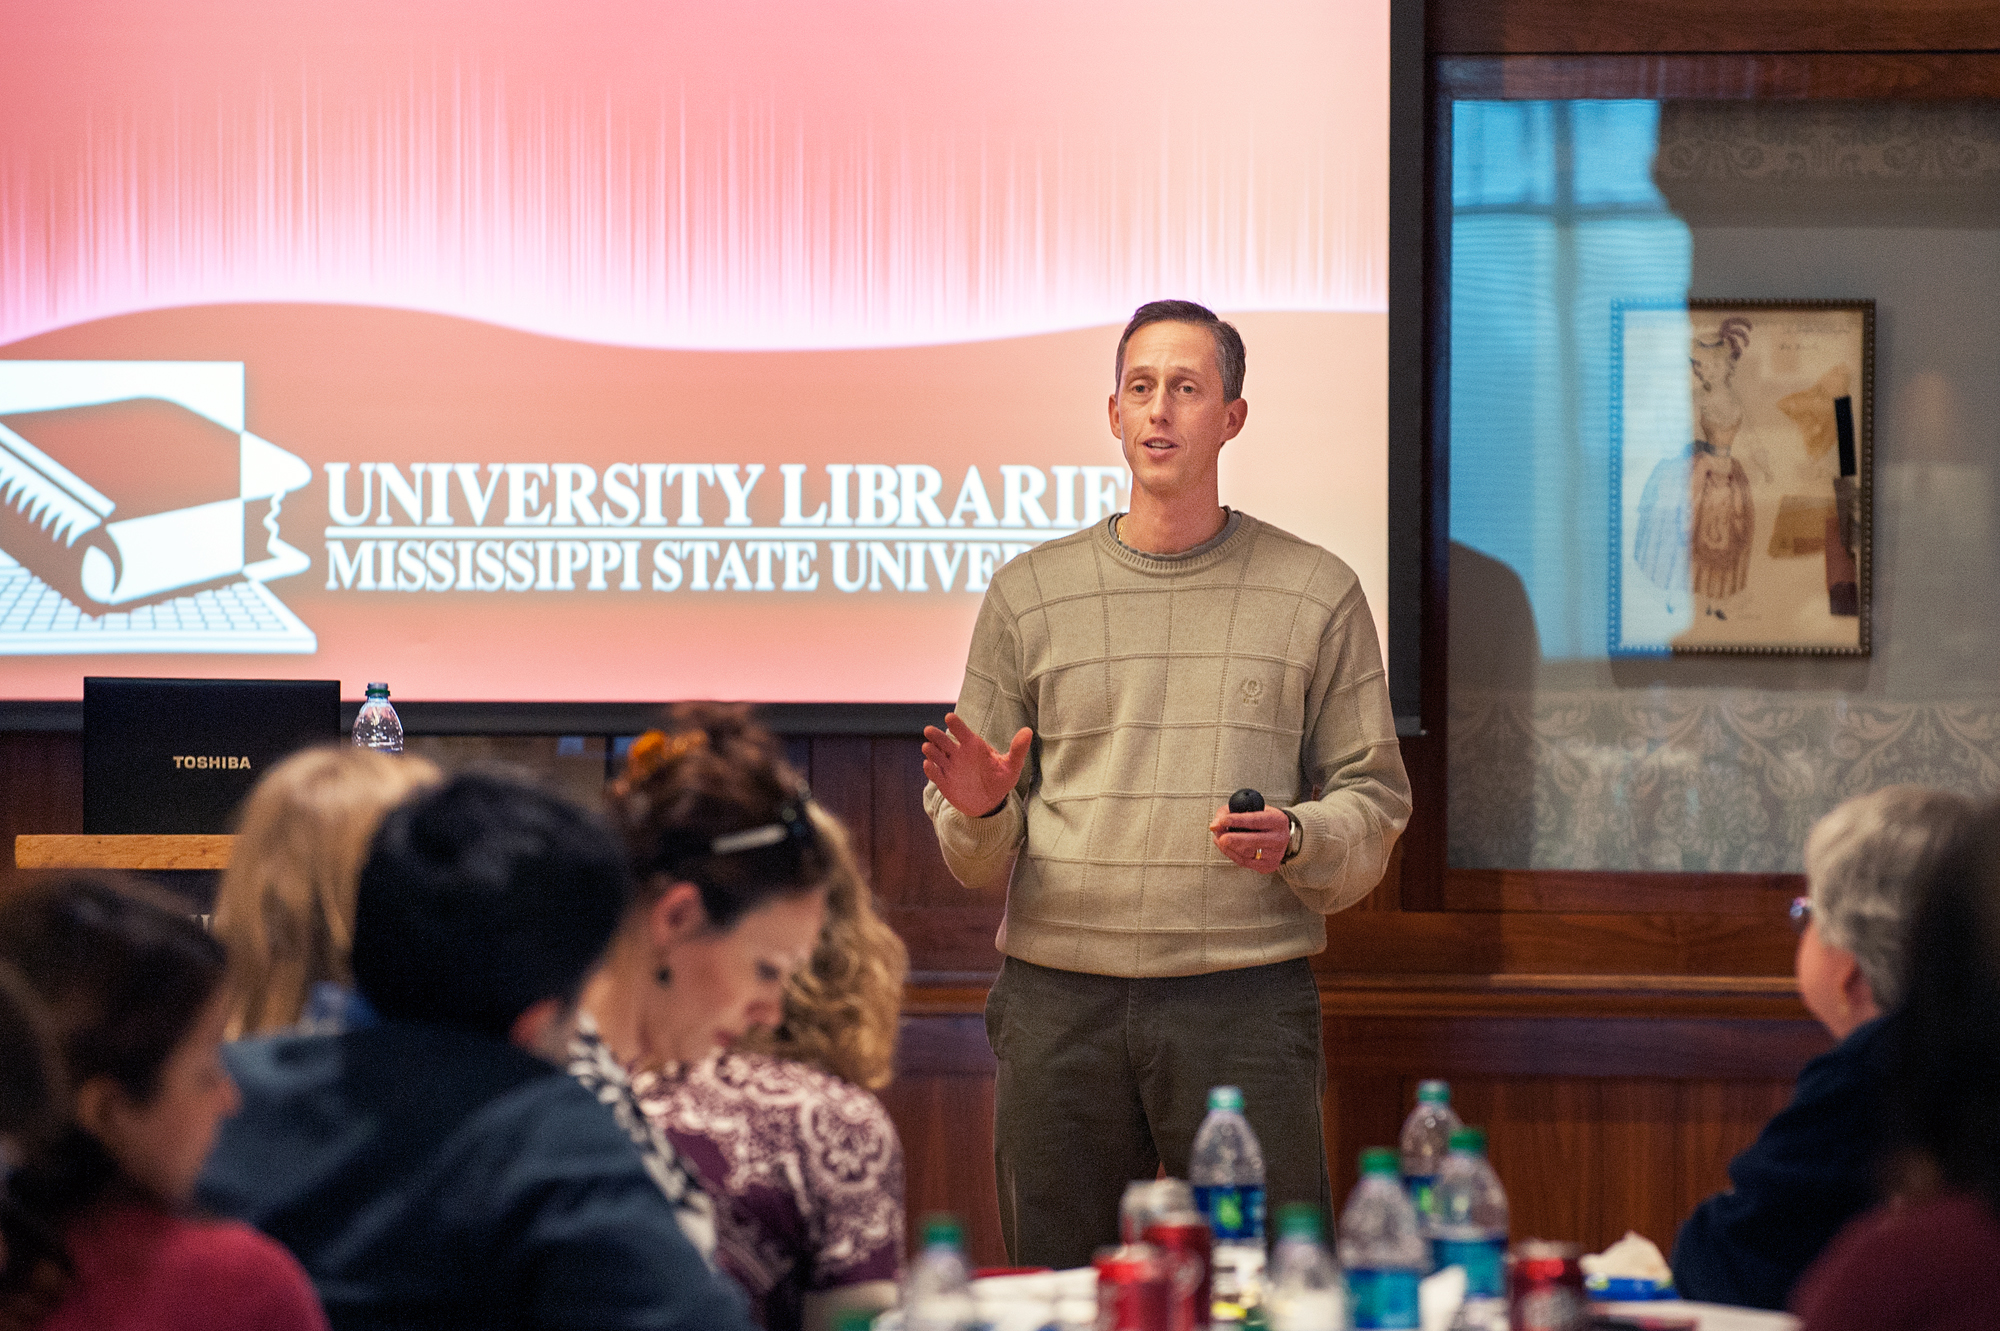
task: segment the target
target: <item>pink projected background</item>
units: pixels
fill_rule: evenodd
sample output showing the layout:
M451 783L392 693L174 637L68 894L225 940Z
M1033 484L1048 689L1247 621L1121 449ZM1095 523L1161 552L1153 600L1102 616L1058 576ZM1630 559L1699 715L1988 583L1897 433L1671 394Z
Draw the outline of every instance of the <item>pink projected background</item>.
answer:
M1379 621L1385 614L1382 337L1385 330L1387 0L1270 0L1223 9L1187 1L1079 5L1030 0L1004 8L886 0L836 4L581 1L566 6L382 1L292 5L267 0L0 0L0 359L237 360L249 367L249 429L292 451L314 469L315 485L285 502L287 538L315 559L314 571L269 589L289 602L326 579L324 466L331 459L406 465L626 456L598 446L587 392L563 394L560 414L523 400L497 420L486 413L512 390L442 371L432 398L404 385L374 417L354 418L342 395L362 391L380 366L343 380L350 348L300 310L402 311L590 346L767 356L741 375L750 401L825 373L797 358L989 343L1026 392L1059 395L983 427L932 385L923 360L870 362L867 381L897 394L901 412L787 421L781 437L724 412L704 421L703 453L821 469L830 460L1081 467L1118 461L1103 421L1110 340L1135 305L1163 295L1191 296L1228 313L1317 316L1252 341L1252 425L1229 460L1227 498L1334 548L1364 575ZM939 639L934 658L897 672L787 674L720 645L677 691L820 699L948 697L977 596L940 592L857 615L854 643ZM318 621L318 654L301 657L0 658L0 683L19 696L75 696L82 672L339 675L354 687L371 667ZM403 670L416 697L655 697L657 681L588 667L558 685L499 664L412 658ZM535 600L452 603L468 634L501 633L474 620L557 612ZM392 335L431 355L460 355L479 344L444 322ZM663 420L644 444L664 461L693 444ZM230 310L224 321L130 322L148 312ZM686 382L686 367L617 371L642 383ZM836 594L810 616L842 647ZM359 433L305 444L315 422L344 421ZM603 620L631 625L637 603L604 606ZM732 601L731 624L758 624L756 604ZM311 544L290 532L310 509ZM261 323L245 307L284 307Z

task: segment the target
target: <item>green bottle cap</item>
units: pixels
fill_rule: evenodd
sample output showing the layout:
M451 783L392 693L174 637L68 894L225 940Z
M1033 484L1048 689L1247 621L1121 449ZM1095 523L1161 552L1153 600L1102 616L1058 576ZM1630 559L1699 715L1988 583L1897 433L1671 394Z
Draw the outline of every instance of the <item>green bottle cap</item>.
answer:
M1371 1147L1362 1151L1359 1158L1360 1172L1365 1176L1385 1175L1394 1177L1400 1175L1400 1162L1398 1152L1390 1147Z
M389 689L386 683L380 682L371 682L366 685L365 696L372 699L379 697L385 699L389 697Z
M1451 1133L1449 1139L1449 1149L1484 1156L1487 1149L1487 1133L1483 1127L1460 1127Z
M1243 1107L1243 1098L1241 1090L1234 1086L1216 1086L1211 1089L1208 1095L1208 1109L1213 1110L1221 1109L1240 1112Z
M923 1246L928 1247L941 1245L959 1248L963 1247L963 1225L958 1216L948 1213L933 1213L926 1216L922 1222Z
M834 1331L871 1331L877 1316L875 1312L860 1308L849 1308L836 1314L832 1325Z
M1278 1233L1280 1237L1305 1237L1318 1241L1323 1239L1325 1231L1323 1219L1319 1208L1311 1203L1286 1203L1278 1211Z
M1416 1098L1419 1103L1440 1104L1450 1104L1450 1088L1447 1081L1432 1079L1422 1081L1418 1088Z

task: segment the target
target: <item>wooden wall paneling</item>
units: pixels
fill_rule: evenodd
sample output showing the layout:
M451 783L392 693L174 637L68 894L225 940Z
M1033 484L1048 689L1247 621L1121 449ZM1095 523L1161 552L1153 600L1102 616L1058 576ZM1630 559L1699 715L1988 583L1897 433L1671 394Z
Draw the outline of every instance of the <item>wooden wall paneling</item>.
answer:
M1751 5L1734 0L1426 0L1428 39L1433 52L1607 52L1984 51L2000 49L2000 11L1987 0L1763 0Z
M1325 1018L1411 1017L1432 1020L1508 1018L1677 1020L1732 1023L1767 1022L1809 1031L1814 1028L1791 977L1587 975L1348 975L1320 977L1320 997Z
M1612 1207L1628 1212L1632 1198L1608 1194L1608 1174L1612 1168L1604 1140L1604 1084L1602 1077L1563 1077L1538 1081L1503 1081L1488 1123L1498 1142L1494 1159L1511 1198L1517 1190L1524 1196L1524 1225L1517 1231L1527 1237L1543 1229L1600 1250L1598 1238L1610 1224L1605 1213Z
M997 973L1000 958L993 941L1003 908L1003 895L972 893L956 881L944 863L932 826L922 809L921 740L894 736L873 741L871 774L875 814L875 884L887 918L910 948L912 971L920 975L989 975Z
M971 978L989 981L999 972L1000 956L994 943L1002 912L999 905L955 907L886 907L884 917L904 939L912 959L911 965L913 980L945 979L954 981Z
M964 905L967 894L945 865L921 801L924 782L920 739L878 737L872 743L870 775L876 811L877 876L885 899L904 907Z
M846 824L857 856L864 866L874 861L875 795L872 768L873 741L865 736L820 736L810 737L810 767L806 774L816 800Z
M1405 1074L1370 1070L1354 1071L1343 1064L1334 1048L1328 1047L1328 1087L1322 1103L1335 1208L1340 1208L1359 1179L1358 1162L1361 1151L1378 1146L1399 1147L1401 1123L1414 1103L1416 1080Z
M1691 1080L1677 1087L1676 1127L1678 1132L1676 1189L1680 1215L1684 1216L1701 1199L1728 1186L1727 1165L1732 1158L1753 1141L1765 1122L1789 1101L1793 1087L1793 1079Z
M1790 1089L1784 1082L1698 1083L1659 1078L1538 1077L1484 1076L1441 1062L1424 1070L1452 1082L1454 1106L1466 1122L1488 1129L1490 1157L1509 1195L1513 1236L1569 1239L1597 1251L1632 1229L1670 1250L1674 1234L1693 1204L1725 1184L1725 1162L1748 1144ZM1370 1145L1396 1146L1402 1118L1413 1103L1418 1076L1335 1071L1328 1086L1329 1148L1337 1204L1355 1185L1357 1153ZM1681 1119L1681 1105L1691 1097L1708 1107L1695 1131Z
M1465 974L1506 972L1746 975L1782 976L1791 972L1797 943L1786 917L1705 913L1573 914L1349 911L1328 920L1328 956L1320 963L1324 971Z
M1606 1169L1601 1128L1602 1105L1601 1082L1586 1076L1555 1078L1507 1078L1454 1082L1454 1099L1464 1122L1487 1129L1489 1157L1508 1194L1513 1232L1524 1237L1554 1237L1586 1243L1602 1228Z
M1446 870L1438 909L1449 911L1584 914L1615 912L1747 915L1772 921L1787 920L1790 901L1806 891L1804 875L1732 873L1650 873L1542 870Z
M1673 1232L1686 1212L1681 1200L1682 1167L1677 1124L1679 1085L1668 1080L1623 1078L1600 1081L1596 1146L1601 1163L1599 1200L1594 1229L1576 1236L1593 1252L1601 1249L1634 1229L1670 1253Z
M935 1211L951 1211L965 1220L969 1254L976 1265L1005 1265L994 1179L992 1137L995 1066L981 1016L938 1015L906 1018L899 1044L896 1080L879 1095L902 1139L907 1177L906 1202L910 1251L914 1253L922 1216Z
M81 833L83 829L82 742L79 732L0 732L0 833L5 839L7 862L11 865L15 835L26 833Z
M1632 1078L1458 1078L1452 1079L1454 1104L1464 1120L1489 1130L1489 1155L1509 1197L1513 1237L1559 1237L1598 1251L1633 1229L1670 1252L1677 1229L1695 1203L1726 1184L1725 1163L1750 1143L1790 1088L1785 1082L1716 1083ZM1712 1107L1696 1133L1679 1117L1690 1092Z
M1328 1059L1346 1074L1375 1071L1424 1076L1449 1076L1439 1068L1487 1078L1572 1076L1653 1077L1708 1081L1789 1078L1832 1043L1814 1022L1557 1018L1507 1018L1345 1017L1325 1017Z
M1435 62L1438 99L1543 99L1794 100L1841 99L1974 100L2000 95L2000 70L1991 58L1967 54L1874 52L1865 53L1546 55L1447 55Z
M1565 1238L1598 1250L1633 1228L1666 1248L1693 1203L1726 1185L1726 1165L1790 1096L1791 1080L1769 1075L1784 1064L1769 1059L1748 1079L1717 1079L1749 1065L1726 1063L1714 1076L1689 1067L1701 1058L1666 1063L1673 1076L1630 1076L1637 1062L1604 1072L1599 1043L1567 1021L1520 1023L1555 1048L1541 1068L1521 1072L1485 1044L1469 1050L1446 1030L1456 1021L1387 1022L1360 1042L1391 1055L1357 1060L1339 1031L1329 1030L1325 1129L1337 1205L1354 1186L1358 1153L1367 1146L1394 1146L1421 1076L1445 1076L1462 1119L1488 1129L1490 1155L1510 1196L1514 1235ZM912 1229L926 1211L948 1209L968 1218L975 1260L988 1265L1003 1261L991 1163L993 1067L980 1016L964 1011L907 1018L897 1081L882 1096L904 1139ZM970 990L955 1001L970 1004Z
M902 1139L906 1167L907 1251L913 1256L918 1249L922 1216L942 1210L956 1214L965 1221L968 1252L975 1266L1006 1265L992 1166L993 1077L928 1074L902 1077L879 1094Z

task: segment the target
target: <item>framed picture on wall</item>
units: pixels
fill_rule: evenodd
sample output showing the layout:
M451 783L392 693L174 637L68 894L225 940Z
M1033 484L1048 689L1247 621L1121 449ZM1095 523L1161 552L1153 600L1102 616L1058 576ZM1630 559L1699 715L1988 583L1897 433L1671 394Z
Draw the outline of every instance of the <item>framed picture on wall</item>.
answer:
M1610 374L1611 459L1609 645L1610 654L1749 653L1866 655L1870 649L1874 301L1614 301Z

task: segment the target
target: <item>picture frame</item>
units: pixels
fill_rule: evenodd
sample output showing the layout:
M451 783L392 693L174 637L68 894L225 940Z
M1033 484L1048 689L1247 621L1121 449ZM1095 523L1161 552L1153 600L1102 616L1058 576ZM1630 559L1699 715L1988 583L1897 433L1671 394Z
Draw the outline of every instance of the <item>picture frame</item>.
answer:
M1874 358L1874 300L1702 300L1613 302L1610 377L1610 544L1609 653L1614 657L1711 653L1867 656L1871 651Z

